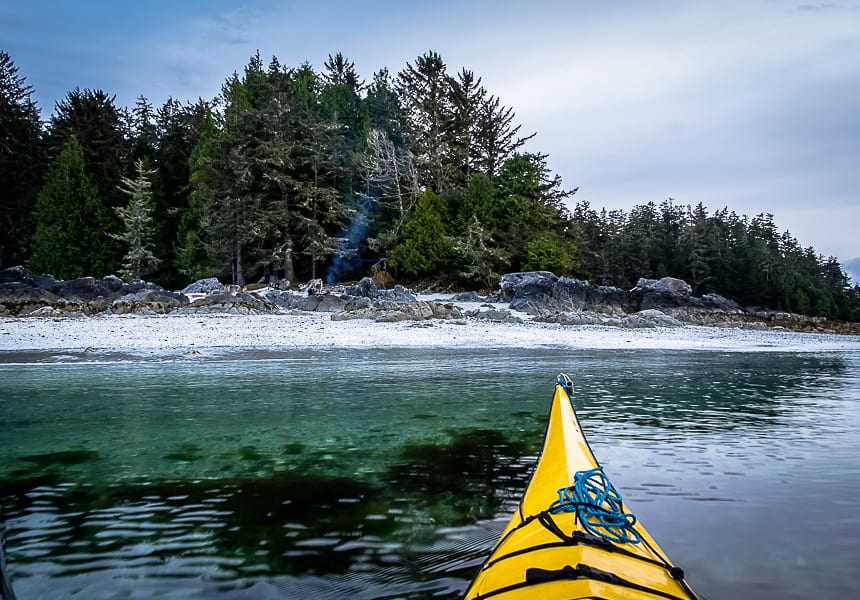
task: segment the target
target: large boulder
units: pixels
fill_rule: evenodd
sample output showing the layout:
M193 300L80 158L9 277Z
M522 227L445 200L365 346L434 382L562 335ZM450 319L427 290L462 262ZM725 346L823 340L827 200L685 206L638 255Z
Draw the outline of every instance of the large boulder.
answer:
M355 285L347 286L344 291L345 294L352 296L374 299L377 297L379 291L375 282L369 277L364 277Z
M188 298L184 295L164 290L143 289L120 296L110 304L110 311L115 314L166 314L189 304Z
M487 298L482 298L477 291L469 291L467 292L461 292L456 294L450 298L451 303L452 302L470 303L485 302Z
M23 281L14 281L0 284L0 304L6 314L17 315L29 314L40 308L48 306L55 306L63 302L57 295L45 289L31 285Z
M208 294L227 291L228 287L221 283L217 278L212 277L198 280L190 284L183 289L181 293L188 294Z
M257 314L274 312L278 310L278 306L269 300L247 292L241 292L232 293L228 291L209 293L206 297L200 298L180 308L175 312L186 314Z
M548 323L573 326L590 325L620 325L622 321L617 317L613 317L599 314L593 311L573 311L571 312L558 312L541 315L534 318L532 322L541 323Z
M587 310L612 314L624 312L627 304L626 292L617 288L605 286L593 286L588 281L556 276L548 271L505 274L500 280L500 297L502 301L509 302L511 310L518 310L533 315L543 315L561 312L583 311Z
M83 277L59 282L57 291L55 293L69 301L83 303L93 302L98 299L113 299L120 294L124 285L122 280L115 276L110 276L100 279L96 279L92 277Z
M500 287L500 299L504 302L511 302L515 297L520 296L539 297L551 295L552 288L559 277L548 271L539 271L537 272L521 272L505 274L501 278L499 283Z
M417 301L417 297L406 288L401 285L395 285L394 289L386 290L379 290L374 301L374 306L379 308L388 309L394 309L408 305Z
M332 314L331 320L338 321L361 319L373 320L379 322L423 321L434 319L461 319L463 315L459 308L450 304L440 303L429 301L415 301L393 308L386 308L376 305L361 307L354 307Z
M17 282L22 282L34 285L32 273L24 267L19 265L0 270L0 284L3 284Z
M630 295L637 305L638 310L655 309L662 309L668 307L688 306L692 293L692 287L682 280L670 277L665 277L658 280L652 279L640 278L634 288L630 291Z
M43 307L49 307L55 311L91 314L108 311L118 298L146 291L168 296L172 299L164 301L172 304L174 300L179 301L179 294L173 294L154 284L141 281L127 283L118 277L111 275L100 279L85 277L69 280L58 280L49 275L34 276L24 267L18 266L0 270L0 306L4 307L6 313L20 315L31 314Z

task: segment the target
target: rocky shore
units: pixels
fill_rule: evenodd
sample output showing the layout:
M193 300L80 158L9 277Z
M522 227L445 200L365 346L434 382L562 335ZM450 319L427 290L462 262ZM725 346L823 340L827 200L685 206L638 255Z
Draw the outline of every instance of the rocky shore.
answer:
M632 290L592 285L586 281L557 276L548 272L511 273L502 277L498 293L484 298L475 293L417 295L402 286L380 290L371 278L364 278L356 284L325 289L320 283L295 291L265 287L251 291L221 284L216 278L200 280L177 292L144 281L126 282L114 276L97 279L89 277L66 281L31 274L24 266L0 270L0 315L11 317L68 317L102 315L238 315L324 313L333 321L362 320L385 322L470 319L506 323L536 322L563 325L597 325L626 328L674 328L692 325L744 328L778 327L795 331L850 334L860 334L859 324L828 321L822 318L747 307L715 294L695 297L689 284L669 277L658 280L640 279Z

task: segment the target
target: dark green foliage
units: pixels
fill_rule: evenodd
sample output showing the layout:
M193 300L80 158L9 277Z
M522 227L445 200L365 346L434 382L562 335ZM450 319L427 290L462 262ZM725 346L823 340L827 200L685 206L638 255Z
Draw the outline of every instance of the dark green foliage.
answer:
M491 290L502 273L523 270L547 270L621 288L633 287L638 279L674 276L689 282L697 295L717 293L740 303L842 319L858 319L860 295L834 257L825 258L778 230L771 215L739 216L725 208L711 215L704 206L678 206L672 200L636 206L629 211L592 209L587 202L568 204L572 194L549 169L545 154L519 151L529 136L521 137L512 111L482 86L481 78L465 67L452 75L440 55L430 50L392 76L382 67L366 86L353 63L341 53L330 54L318 73L309 63L287 68L274 56L266 68L258 52L243 70L226 79L218 99L183 105L171 98L157 111L142 95L130 110L116 108L113 97L100 90L74 90L59 102L47 128L43 127L28 87L7 54L0 52L0 233L0 263L29 259L31 268L63 277L114 273L129 246L116 242L124 230L113 209L125 205L136 162L142 159L150 173L153 222L151 254L161 260L150 276L163 285L179 287L193 279L216 276L239 283L285 278L293 282L326 275L331 282L394 268L399 277L441 278L449 282ZM131 268L127 274L140 277L144 270Z
M568 216L562 200L574 193L561 190L561 181L557 176L551 177L547 168L544 155L530 154L516 154L504 163L498 175L494 178L497 189L496 204L489 218L494 237L501 240L502 247L510 257L510 267L514 270L526 269L535 262L529 258L529 246L532 245L532 254L536 257L543 252L537 249L549 239L559 240L559 257L572 253L572 245L565 239L567 235L566 226ZM573 255L560 259L559 268L565 263L573 264Z
M0 266L21 264L28 258L30 239L35 228L33 216L37 193L40 188L46 164L43 144L41 138L41 124L38 107L32 99L33 88L26 84L8 53L0 50Z
M115 98L102 90L81 89L77 88L56 104L55 111L50 120L48 142L53 157L57 156L71 138L75 138L83 151L87 172L107 204L111 207L121 205L125 201L118 189L124 172L128 150L126 140L127 129L125 116L115 105Z
M802 248L788 232L779 233L771 214L761 214L752 218L739 216L725 208L711 216L701 204L694 207L678 207L669 199L658 207L652 203L632 209L629 214L619 211L596 213L585 203L576 205L572 214L572 228L581 241L579 275L601 284L632 287L639 278L677 277L691 283L695 294L717 293L747 306L766 307L836 319L853 320L852 312L857 308L857 296L851 293L847 277L836 259L817 255L812 248Z
M202 100L184 105L171 98L156 112L155 120L157 139L154 162L157 171L153 179L153 193L155 205L156 237L157 252L162 259L160 268L151 276L166 286L182 287L189 281L208 275L210 270L202 245L199 241L201 210L191 202L190 169L192 155L200 140L214 131L214 121L210 104Z
M426 275L444 269L449 260L452 249L445 223L446 209L439 196L429 189L421 195L412 211L407 217L403 230L402 239L392 250L390 257L393 266L407 274L414 275Z
M71 138L49 169L44 185L39 194L36 207L36 231L33 242L33 253L29 268L37 272L49 273L60 279L69 279L96 274L111 273L113 262L113 247L107 243L109 239L105 234L112 231L115 222L111 217L110 211L104 204L97 189L85 171L83 151L75 138Z

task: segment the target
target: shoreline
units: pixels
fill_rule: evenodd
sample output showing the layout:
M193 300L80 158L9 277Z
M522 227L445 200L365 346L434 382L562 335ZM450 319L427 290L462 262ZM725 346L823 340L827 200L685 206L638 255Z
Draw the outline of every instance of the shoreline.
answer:
M0 362L4 362L4 354L27 351L130 352L141 351L168 355L193 353L203 349L293 350L395 348L458 349L483 349L500 348L523 349L545 348L615 350L635 349L650 350L694 350L728 352L827 352L860 351L860 336L796 332L780 329L749 329L690 325L671 328L624 328L595 325L560 325L526 321L520 324L500 323L474 319L410 321L383 323L367 320L332 321L329 313L304 313L244 315L211 314L203 315L100 315L88 317L7 317L0 319Z

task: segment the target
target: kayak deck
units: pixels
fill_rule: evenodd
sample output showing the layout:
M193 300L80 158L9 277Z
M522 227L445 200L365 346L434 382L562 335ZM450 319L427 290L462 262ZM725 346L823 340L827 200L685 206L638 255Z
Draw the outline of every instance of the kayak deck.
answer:
M603 478L602 470L583 433L565 385L566 376L560 376L554 395L542 451L520 503L492 551L465 594L467 600L490 598L505 599L564 598L646 599L663 598L696 599L695 594L683 579L683 572L672 564L641 524L626 511L619 496L615 502L611 485L604 479L610 489L599 491L593 499L569 503L569 490L581 491L589 476ZM620 512L601 518L602 509L613 503ZM605 526L606 521L621 525L617 527Z

